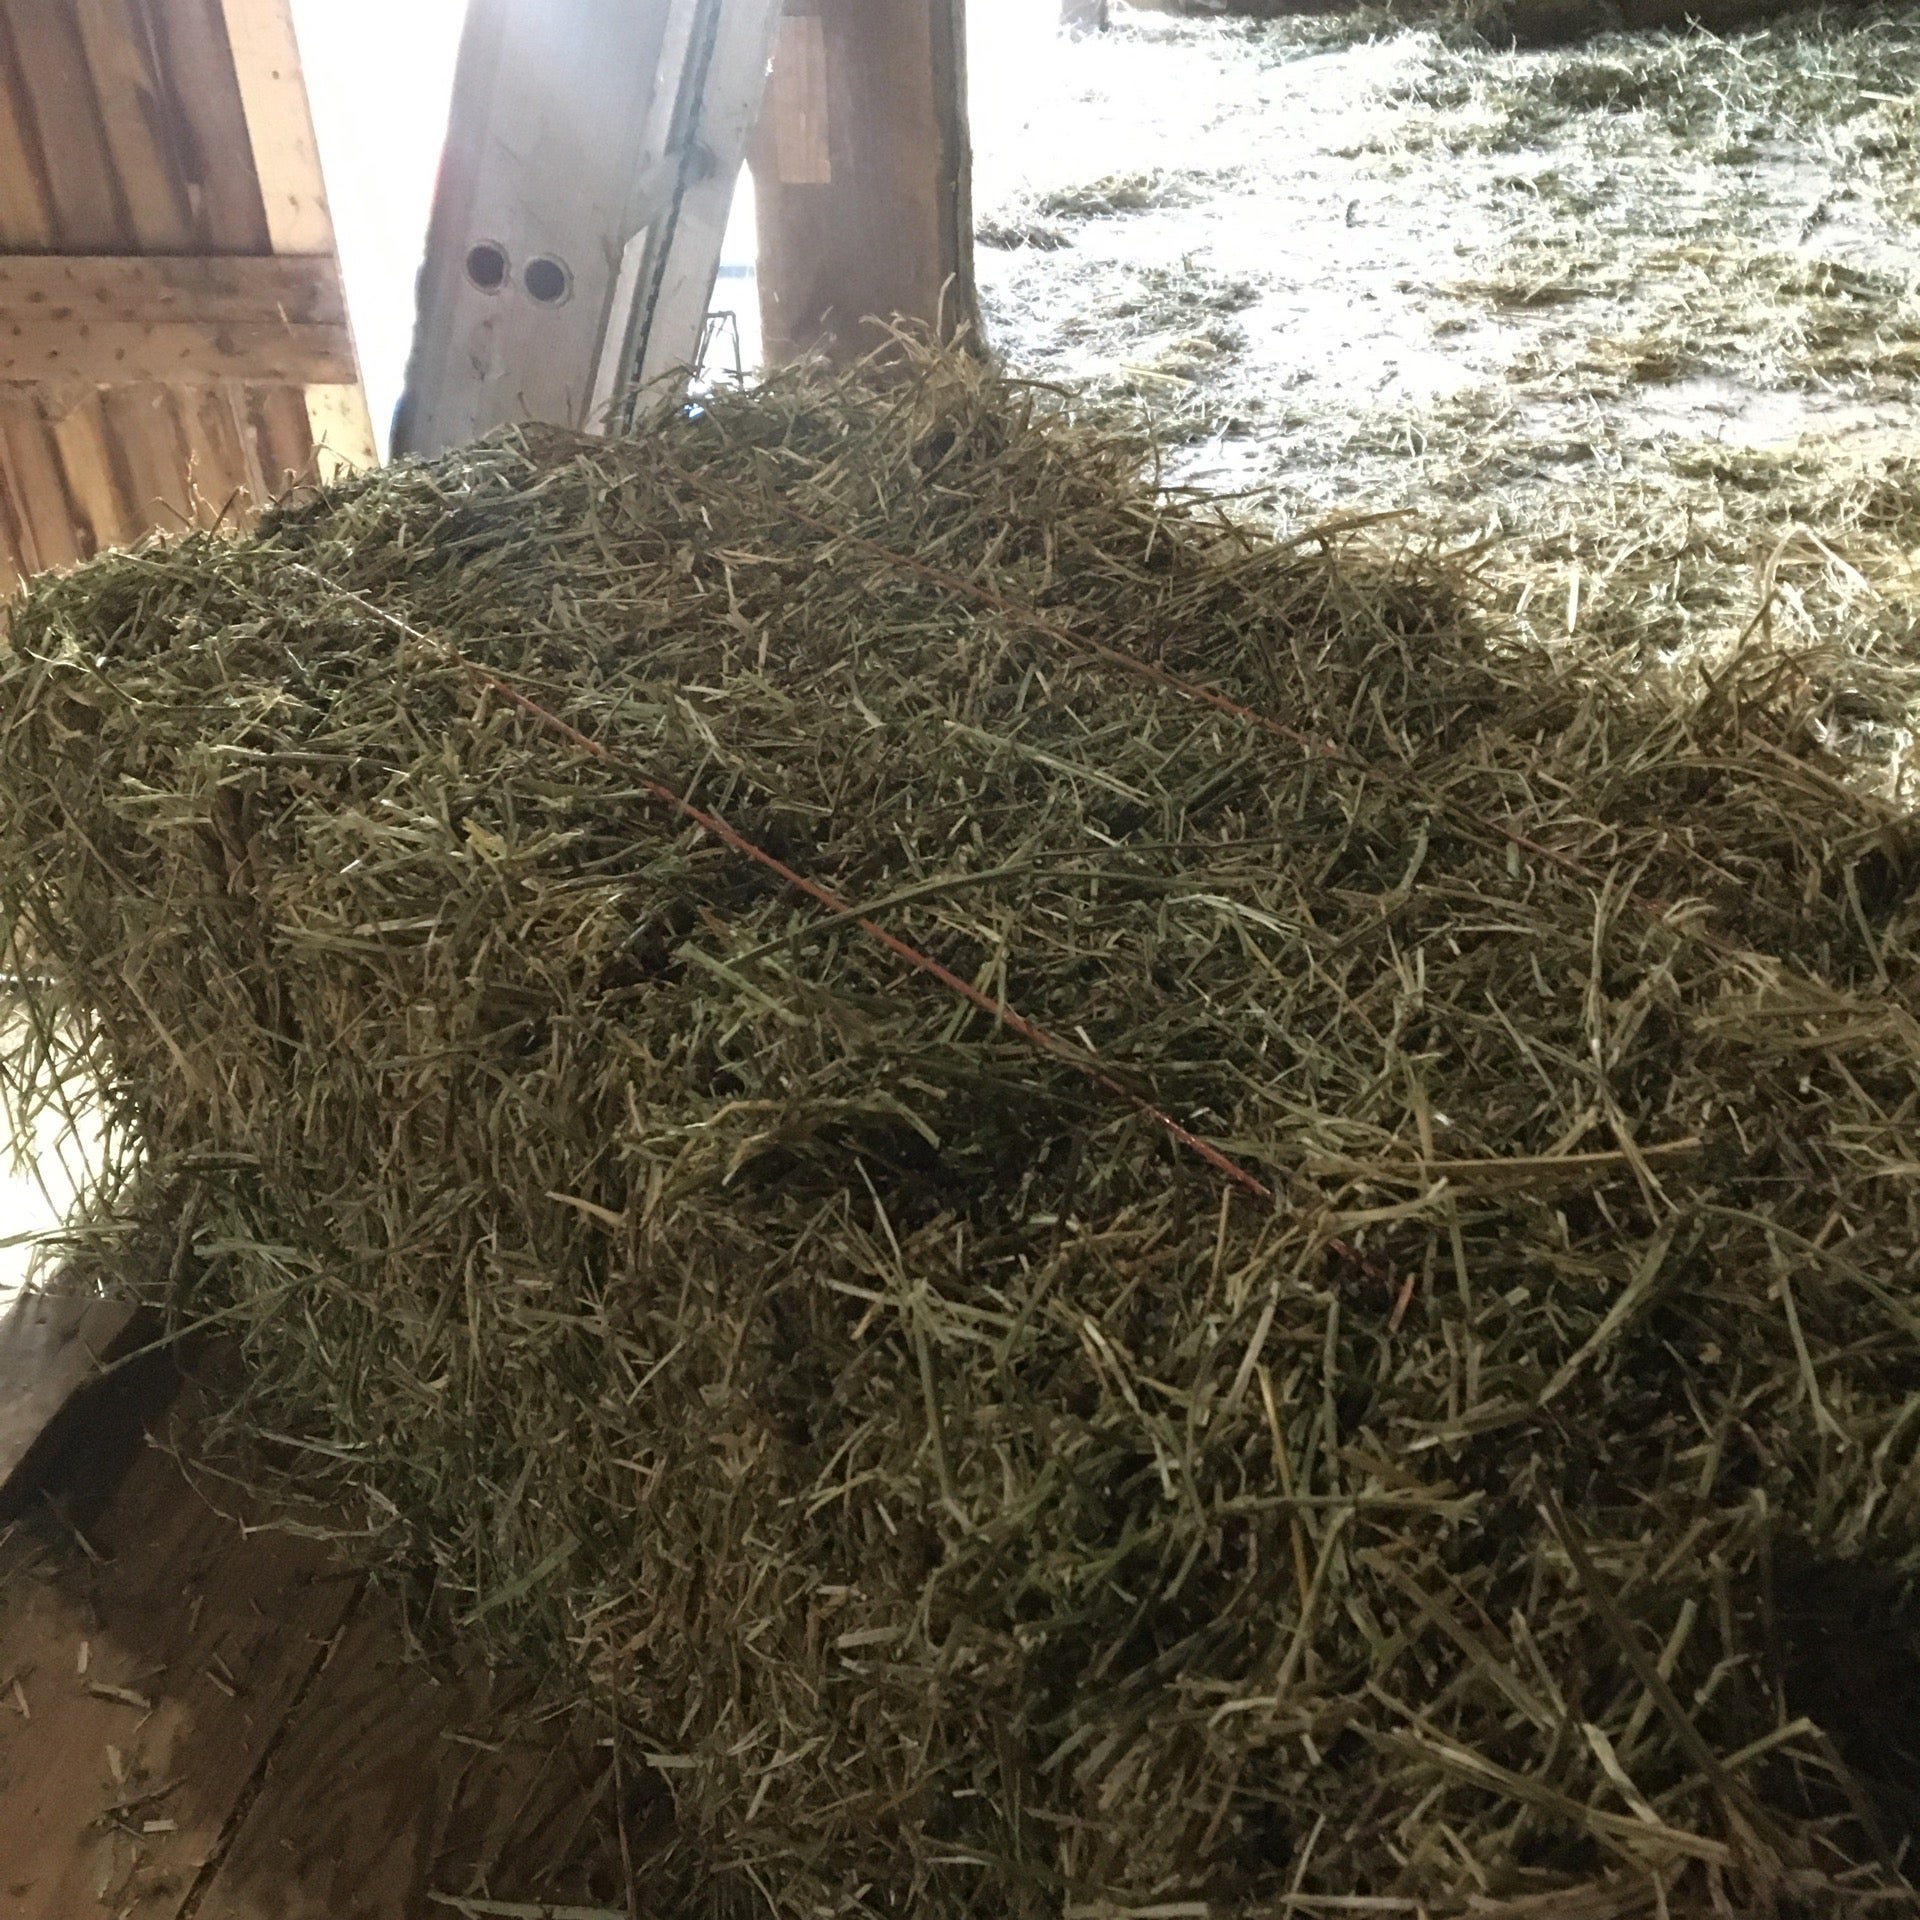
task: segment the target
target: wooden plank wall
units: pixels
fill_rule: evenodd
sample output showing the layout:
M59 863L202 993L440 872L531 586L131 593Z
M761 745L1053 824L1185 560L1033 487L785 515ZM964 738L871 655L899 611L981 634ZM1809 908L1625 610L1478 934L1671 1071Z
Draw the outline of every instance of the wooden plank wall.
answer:
M319 466L372 460L371 426L359 387L321 175L286 0L0 0L0 257L0 347L0 588L38 569L63 566L149 531L235 518Z

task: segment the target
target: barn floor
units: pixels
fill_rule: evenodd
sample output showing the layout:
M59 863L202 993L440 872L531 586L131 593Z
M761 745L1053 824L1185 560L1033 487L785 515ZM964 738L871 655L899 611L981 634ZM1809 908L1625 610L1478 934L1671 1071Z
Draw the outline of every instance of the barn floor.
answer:
M1551 52L1495 52L1465 33L1348 21L1202 21L1120 10L1110 35L1072 43L1021 26L1002 0L975 0L978 276L991 342L1021 372L1090 389L1093 405L1146 406L1168 445L1171 476L1216 491L1246 492L1289 521L1356 509L1407 509L1456 540L1492 538L1488 574L1538 634L1579 626L1663 656L1724 642L1753 618L1765 569L1771 622L1809 639L1861 619L1912 640L1913 553L1920 545L1913 406L1920 380L1920 293L1912 233L1920 211L1920 9L1812 16L1734 38L1619 35Z
M483 1672L433 1673L413 1656L405 1622L393 1598L343 1566L320 1540L261 1526L258 1506L200 1466L184 1472L172 1449L196 1457L200 1389L139 1366L98 1383L63 1416L67 1440L11 1473L17 1428L44 1410L15 1388L70 1378L60 1343L23 1337L22 1308L0 1325L0 1759L0 1910L11 1920L72 1920L89 1913L138 1920L381 1920L626 1912L612 1758L583 1736L569 1740ZM644 1825L645 1811L629 1805L630 1831Z

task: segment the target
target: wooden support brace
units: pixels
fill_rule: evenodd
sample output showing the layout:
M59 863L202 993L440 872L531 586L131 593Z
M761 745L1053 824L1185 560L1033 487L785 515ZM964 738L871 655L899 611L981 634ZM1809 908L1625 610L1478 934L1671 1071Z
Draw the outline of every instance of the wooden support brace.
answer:
M337 268L331 254L287 257L0 256L0 382L71 382L99 386L151 383L207 384L231 380L317 385L354 382L358 377Z
M751 158L759 211L761 299L767 358L777 362L820 350L845 361L882 344L887 326L900 320L954 339L975 325L963 19L960 0L791 0L777 36L766 101Z
M284 257L334 252L335 237L294 31L290 0L219 0L273 251ZM376 464L376 446L355 352L348 333L346 372L286 376L305 385L309 432L323 479Z

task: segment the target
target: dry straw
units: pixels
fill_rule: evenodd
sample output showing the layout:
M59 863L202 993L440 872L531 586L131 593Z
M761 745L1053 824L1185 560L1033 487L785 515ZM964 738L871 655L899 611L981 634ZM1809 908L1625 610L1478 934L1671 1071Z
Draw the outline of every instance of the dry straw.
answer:
M232 1422L300 1488L363 1515L367 1548L430 1578L440 1631L527 1664L614 1722L675 1796L675 1836L636 1864L651 1905L788 1915L1913 1912L1900 1867L1920 1799L1912 1582L1920 1560L1915 839L1814 746L1796 662L1750 655L1690 689L1628 687L1601 661L1523 653L1484 629L1461 572L1357 529L1276 541L1144 487L1124 450L974 367L935 360L885 389L800 374L655 421L617 444L502 441L283 508L253 540L190 536L38 587L0 667L0 865L26 999L16 1098L101 1090L119 1144L78 1247L84 1268L238 1337L250 1387Z

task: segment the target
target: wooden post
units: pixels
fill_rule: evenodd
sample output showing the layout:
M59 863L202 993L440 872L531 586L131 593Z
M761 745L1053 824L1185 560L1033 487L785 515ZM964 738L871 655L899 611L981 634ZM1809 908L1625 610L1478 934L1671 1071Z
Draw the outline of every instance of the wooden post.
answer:
M955 338L976 326L962 0L791 0L777 34L765 105L751 156L759 220L759 278L766 356L771 364L818 351L845 362L883 343L885 327L898 319Z

